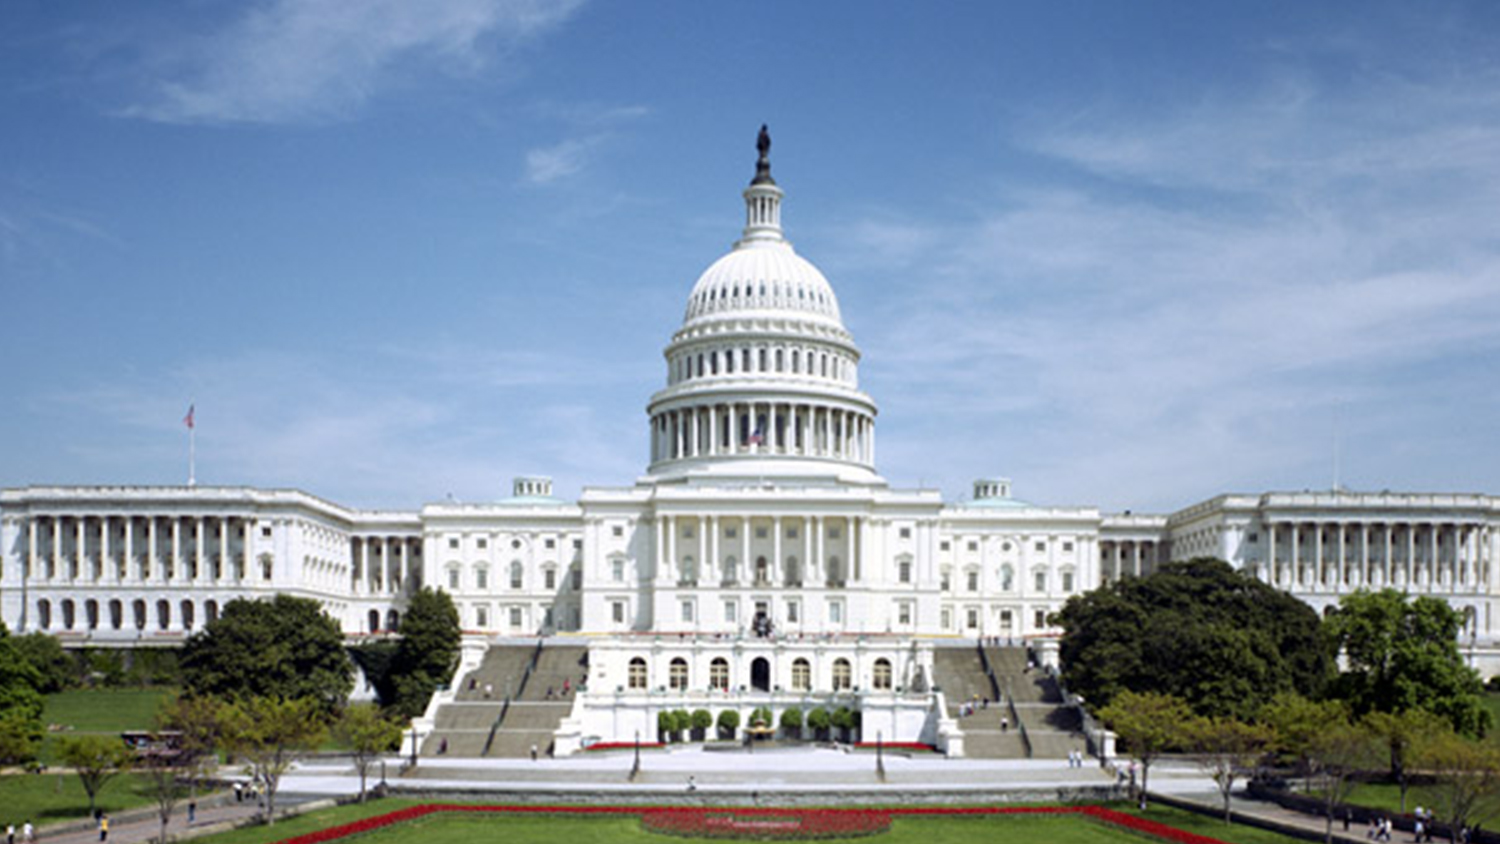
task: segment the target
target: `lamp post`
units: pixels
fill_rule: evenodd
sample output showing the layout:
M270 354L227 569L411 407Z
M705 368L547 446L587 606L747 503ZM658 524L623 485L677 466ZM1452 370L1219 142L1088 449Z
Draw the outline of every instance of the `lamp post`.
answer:
M885 782L886 776L883 760L883 731L877 731L877 756L876 773L877 779L881 782Z
M411 767L416 767L418 763L419 734L416 728L413 726L412 734Z
M638 776L641 769L640 744L640 732L637 728L635 732L633 765L630 773L629 780L634 781Z

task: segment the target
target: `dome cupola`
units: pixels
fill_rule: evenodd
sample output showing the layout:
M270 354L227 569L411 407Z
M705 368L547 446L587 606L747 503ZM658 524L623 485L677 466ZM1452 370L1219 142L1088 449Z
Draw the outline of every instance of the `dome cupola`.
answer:
M873 401L858 389L859 351L843 323L833 287L814 265L797 254L782 232L781 208L784 192L770 175L770 133L763 125L757 141L758 158L755 177L742 194L746 207L745 227L730 251L705 269L690 293L683 323L664 352L668 365L667 387L654 395L648 409L653 421L651 473L710 471L719 474L755 471L759 475L814 472L834 466L842 474L873 478Z

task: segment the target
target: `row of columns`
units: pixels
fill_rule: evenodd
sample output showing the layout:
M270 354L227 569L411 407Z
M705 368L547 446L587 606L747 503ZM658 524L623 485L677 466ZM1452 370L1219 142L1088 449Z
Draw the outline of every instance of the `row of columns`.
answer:
M875 460L873 419L865 413L820 405L753 402L683 408L662 412L653 419L652 461L727 455L786 455L828 457L873 465Z
M421 585L420 540L412 537L390 536L351 536L351 578L355 596L394 595L402 591L403 585L415 592Z
M1129 575L1139 577L1152 573L1158 560L1158 543L1148 540L1100 540L1101 573L1107 580L1114 579Z
M739 349L731 348L692 352L673 359L669 383L677 383L698 378L737 374L750 375L770 375L781 374L804 375L842 382L851 380L852 362L838 353L830 353L799 346L758 346ZM740 355L736 364L736 351Z
M777 515L762 518L770 523L771 554L764 572L757 570L758 559L752 559L751 533L755 528L755 516L697 516L660 515L656 520L657 578L664 585L676 582L696 584L701 581L762 586L800 586L806 583L820 583L838 588L861 578L859 560L868 540L868 520L860 516L844 517L788 517ZM680 561L686 559L677 546L682 527L687 524L694 525L694 572L680 572ZM739 527L737 571L726 570L728 555L720 549L723 531L730 523ZM848 560L829 553L826 531L835 524L843 529L837 548L848 548ZM788 525L796 525L799 531L796 546L789 549L784 542L785 530ZM786 568L785 562L790 550L800 551L795 577Z
M118 583L131 582L181 582L208 583L243 580L250 570L248 544L255 521L239 517L199 516L122 516L74 517L40 515L27 519L27 575L34 580ZM211 527L217 534L217 554L206 541ZM232 556L230 536L235 533L239 540ZM137 534L145 546L143 555L137 547Z
M1428 586L1479 588L1490 581L1489 527L1479 523L1406 523L1360 524L1286 521L1267 523L1266 578L1273 578L1278 585L1321 585L1326 587L1355 588L1378 580L1378 584L1416 585L1420 579ZM1303 529L1311 528L1311 548L1304 547ZM1334 535L1325 543L1325 533Z

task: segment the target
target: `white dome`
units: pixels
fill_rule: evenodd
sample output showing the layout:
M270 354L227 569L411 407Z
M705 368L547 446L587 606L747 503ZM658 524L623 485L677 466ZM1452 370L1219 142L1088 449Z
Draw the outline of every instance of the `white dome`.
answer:
M684 320L689 323L703 317L735 317L745 315L790 315L805 318L810 316L843 327L837 299L828 281L815 266L795 253L790 244L783 241L742 242L734 250L720 258L701 275L690 295Z

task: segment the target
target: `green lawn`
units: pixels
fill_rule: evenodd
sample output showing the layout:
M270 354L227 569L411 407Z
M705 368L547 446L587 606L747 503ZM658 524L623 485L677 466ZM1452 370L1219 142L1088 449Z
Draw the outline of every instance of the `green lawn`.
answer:
M663 841L662 837L642 831L635 816L493 815L440 815L359 836L359 844L402 844L415 838L425 844L552 844L559 840L574 844L603 844ZM968 817L897 817L881 841L893 844L982 844L991 844L997 840L1037 841L1052 844L1140 844L1142 835L1077 816L1036 816L1015 815ZM421 801L395 799L329 809L277 823L273 828L250 827L214 836L200 844L270 844L301 834L404 808ZM1228 826L1216 819L1163 807L1148 810L1144 817L1234 844L1293 844L1296 840L1245 826Z
M28 818L39 825L88 816L88 800L76 773L49 773L45 774L16 774L0 776L0 806L5 816L2 821L19 823ZM98 798L97 807L109 813L149 803L151 799L137 792L145 784L137 777L122 775L107 781Z
M175 689L112 689L108 690L81 690L56 693L46 697L43 719L45 724L69 727L74 731L112 733L133 729L152 729L155 725L156 714L162 702L175 696Z

